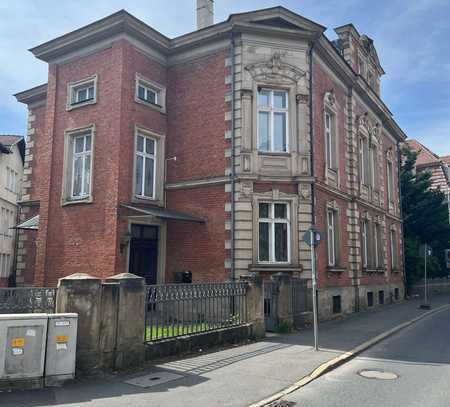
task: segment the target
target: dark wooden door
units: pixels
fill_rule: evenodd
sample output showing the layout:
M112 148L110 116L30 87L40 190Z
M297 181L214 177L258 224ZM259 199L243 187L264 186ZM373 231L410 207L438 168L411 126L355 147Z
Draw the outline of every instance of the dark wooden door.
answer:
M156 284L157 280L158 254L158 237L159 233L158 226L136 225L132 225L131 227L130 256L129 272L145 278L146 283L147 285Z

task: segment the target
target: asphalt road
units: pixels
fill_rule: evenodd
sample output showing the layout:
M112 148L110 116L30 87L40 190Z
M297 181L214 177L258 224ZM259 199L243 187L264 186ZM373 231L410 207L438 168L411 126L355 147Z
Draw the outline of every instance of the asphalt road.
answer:
M323 376L284 399L300 407L332 407L336 406L357 407L381 406L386 407L450 407L450 311L448 309L425 318L364 352L360 357ZM393 373L399 377L392 380L384 380L361 377L359 373L365 370L373 370Z

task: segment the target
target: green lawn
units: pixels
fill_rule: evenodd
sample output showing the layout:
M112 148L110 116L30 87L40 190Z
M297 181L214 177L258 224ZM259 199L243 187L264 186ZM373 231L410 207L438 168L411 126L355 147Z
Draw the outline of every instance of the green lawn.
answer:
M146 327L146 340L154 340L158 339L169 338L184 335L193 334L208 330L214 328L214 325L210 325L209 323L204 323L180 324L174 323L174 326L158 326Z

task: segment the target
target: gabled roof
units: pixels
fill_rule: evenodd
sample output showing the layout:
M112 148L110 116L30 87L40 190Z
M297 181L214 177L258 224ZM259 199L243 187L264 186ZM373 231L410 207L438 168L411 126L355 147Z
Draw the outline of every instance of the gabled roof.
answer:
M295 31L314 32L322 34L326 28L283 7L280 6L243 13L231 14L227 20L175 38L170 39L123 9L117 12L74 31L68 33L30 49L36 57L47 62L71 51L75 48L85 47L120 33L126 33L140 40L150 44L160 51L168 53L179 46L185 46L186 42L193 43L204 40L209 37L213 38L228 31L235 25L250 24Z
M418 141L413 139L410 139L406 141L408 147L418 153L416 164L417 166L434 165L439 165L441 161L439 156L430 150Z

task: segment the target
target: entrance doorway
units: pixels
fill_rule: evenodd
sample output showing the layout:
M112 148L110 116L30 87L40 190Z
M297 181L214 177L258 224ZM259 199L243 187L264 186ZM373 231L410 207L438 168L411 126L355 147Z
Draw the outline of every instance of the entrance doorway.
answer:
M158 255L159 227L157 226L149 225L131 224L131 231L130 252L129 263L129 272L144 278L147 285L152 285L157 283Z

